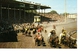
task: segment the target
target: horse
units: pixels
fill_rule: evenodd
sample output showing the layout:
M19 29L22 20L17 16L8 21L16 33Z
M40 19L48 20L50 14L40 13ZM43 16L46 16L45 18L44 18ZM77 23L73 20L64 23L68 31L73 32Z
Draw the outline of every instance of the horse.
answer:
M61 38L61 43L69 47L70 48L76 48L75 44L76 46L76 40L77 42L76 38L73 38L72 35L68 34L69 35L63 36Z
M57 31L53 30L50 32L50 36L47 38L49 38L49 42L51 47L57 47L59 40L58 39L58 35L57 37L56 32Z
M35 34L34 40L35 38L35 46L37 44L39 47L42 43L44 47L45 45L44 38L39 32L36 36Z
M76 44L77 41L75 37L74 39L71 35L68 39L68 47L71 48L77 48L76 46L77 42Z

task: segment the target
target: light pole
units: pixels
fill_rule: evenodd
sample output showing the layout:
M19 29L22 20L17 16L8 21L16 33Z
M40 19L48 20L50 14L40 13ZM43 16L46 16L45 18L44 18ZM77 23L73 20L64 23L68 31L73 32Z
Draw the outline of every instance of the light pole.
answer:
M67 15L66 8L66 0L65 0L65 23L67 18L66 17L67 16L66 13Z

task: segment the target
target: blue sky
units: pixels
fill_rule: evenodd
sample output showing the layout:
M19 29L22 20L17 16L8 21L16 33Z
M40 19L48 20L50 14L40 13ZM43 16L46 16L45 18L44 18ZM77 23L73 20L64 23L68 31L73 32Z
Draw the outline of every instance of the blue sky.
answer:
M52 10L54 10L58 12L59 13L64 13L65 11L65 0L27 0L25 1L30 1L43 4L46 5L48 5L52 8L50 9L46 9L46 12L48 12ZM66 0L66 12L69 13L77 13L77 0Z
M48 12L52 10L55 10L59 13L64 13L65 11L65 0L28 0L26 1L31 1L39 3L46 5L48 5L52 8L47 10L45 11ZM71 13L77 13L77 0L66 0L66 12Z

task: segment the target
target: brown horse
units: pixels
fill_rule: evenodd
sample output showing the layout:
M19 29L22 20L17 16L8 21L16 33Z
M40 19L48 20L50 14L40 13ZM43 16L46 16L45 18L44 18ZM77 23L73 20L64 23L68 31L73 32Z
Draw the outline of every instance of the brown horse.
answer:
M39 32L36 36L35 34L34 40L35 38L35 46L37 44L39 47L44 41L44 39L42 35L41 36Z
M61 37L61 43L71 48L77 47L76 46L75 47L76 43L77 40L71 36L68 36L69 34L68 35Z
M56 36L56 32L57 31L53 30L49 33L51 33L49 41L51 47L52 46L57 46L59 41L58 38L57 34Z

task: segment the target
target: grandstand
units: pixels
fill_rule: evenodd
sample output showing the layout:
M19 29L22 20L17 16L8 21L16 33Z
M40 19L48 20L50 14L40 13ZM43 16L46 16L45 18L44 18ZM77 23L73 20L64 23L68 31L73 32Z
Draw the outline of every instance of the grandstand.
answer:
M50 13L45 13L45 16L44 13L40 13L40 15L46 17L47 19L48 17L50 21L56 21L63 22L64 20L64 16L62 15Z
M15 23L20 23L33 22L34 20L34 16L36 15L40 15L36 13L33 12L36 10L40 10L41 9L42 10L51 8L51 7L44 5L43 5L39 3L33 3L35 2L20 0L22 1L16 0L0 0L0 21L2 21L7 22L12 24ZM44 19L41 20L44 21L45 21L45 17ZM47 17L46 19L48 19Z
M22 1L18 0L0 0L0 42L17 42L18 41L17 38L17 32L15 31L14 30L13 24L17 24L20 25L22 23L33 23L34 21L34 16L38 16L37 15L39 16L39 14L37 14L36 10L46 9L51 8L51 7L44 5L43 5L39 3L33 3L35 2L20 0ZM47 18L43 18L42 20L44 21L45 19L49 19Z
M46 12L45 17L51 18L52 20L56 20L60 19L60 16L57 14L47 13ZM43 16L45 15L43 14L39 14Z

